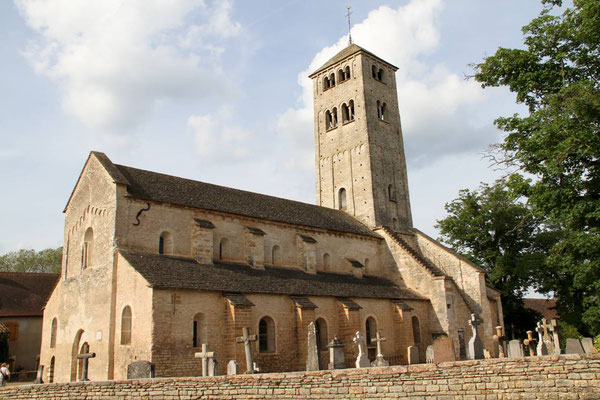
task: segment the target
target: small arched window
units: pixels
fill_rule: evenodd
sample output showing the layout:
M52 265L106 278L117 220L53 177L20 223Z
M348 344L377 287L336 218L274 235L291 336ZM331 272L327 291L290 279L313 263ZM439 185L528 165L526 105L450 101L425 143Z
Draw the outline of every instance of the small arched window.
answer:
M341 69L339 70L338 71L338 82L340 82L340 83L345 81L345 75L343 70Z
M354 102L355 101L351 100L349 102L349 120L352 121L353 121L355 117L354 114Z
M280 265L281 263L281 250L279 245L274 245L272 249L272 265Z
M230 258L229 251L229 240L226 238L222 238L219 243L219 260L226 260Z
M317 348L321 351L327 350L328 338L327 325L326 321L322 318L317 318L315 325L316 330Z
M166 231L162 233L161 234L159 238L159 244L158 248L159 254L172 254L173 252L173 246L172 233Z
M328 77L325 77L323 80L323 90L326 90L330 88L330 82Z
M386 116L387 112L386 107L386 103L383 103L381 106L380 119L382 120L386 120Z
M326 271L330 266L331 264L330 256L328 253L324 253L323 256L323 265Z
M349 108L345 103L343 104L342 105L342 118L344 124L350 120L350 115Z
M376 339L377 328L377 324L374 318L372 317L368 317L366 321L366 341L367 345L371 345L372 343L372 339Z
M275 327L273 319L265 315L259 322L259 336L259 352L275 352Z
M327 110L325 115L326 117L326 129L328 130L333 129L333 121L331 112L328 110Z
M339 209L342 210L346 209L347 207L346 189L344 188L340 188L339 191L338 195L338 199Z
M370 261L369 258L365 258L364 263L365 270L366 272L369 266Z
M330 82L330 87L334 87L336 83L335 76L335 74L333 73L331 73L329 78Z
M390 201L396 201L396 195L394 187L390 184L388 187L388 197Z
M192 347L201 347L204 337L203 332L204 327L203 320L203 313L197 313L194 317L193 321L192 340Z
M55 348L56 344L57 328L57 319L56 317L52 319L51 328L50 347L51 348Z
M420 322L417 316L413 316L411 320L412 324L413 335L414 343L416 344L420 344L421 342Z
M346 66L345 71L345 80L346 80L350 79L351 75L350 77L350 67L348 66Z
M334 107L332 111L332 123L334 128L337 127L338 121L337 108Z
M380 68L377 73L377 80L378 80L383 82L384 72L382 68Z
M121 345L127 345L131 344L132 322L132 316L131 309L128 305L122 310L121 327Z
M90 226L86 231L84 237L84 241L82 249L82 269L85 269L92 264L91 263L93 252L93 245L94 237L93 230Z
M377 79L377 69L375 65L373 65L372 68L372 77L375 79Z

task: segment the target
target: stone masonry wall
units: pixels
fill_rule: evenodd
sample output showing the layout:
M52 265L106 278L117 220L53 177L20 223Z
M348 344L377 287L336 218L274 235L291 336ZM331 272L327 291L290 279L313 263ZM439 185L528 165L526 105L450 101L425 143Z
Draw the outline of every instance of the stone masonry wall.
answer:
M556 399L600 399L600 354L570 355L454 362L391 367L310 372L225 376L210 378L183 378L117 381L17 386L0 389L0 399L111 399L124 398L137 399L150 397L154 399L299 399L397 399L401 398L454 399Z

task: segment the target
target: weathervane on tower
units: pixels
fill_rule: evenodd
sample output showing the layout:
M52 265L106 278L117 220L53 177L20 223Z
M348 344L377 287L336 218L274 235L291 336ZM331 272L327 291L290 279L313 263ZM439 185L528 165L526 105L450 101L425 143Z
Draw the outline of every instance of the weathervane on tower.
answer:
M349 45L351 45L352 44L351 29L350 15L353 13L349 10L351 10L351 6L347 6L347 12L346 16L348 20L349 38Z

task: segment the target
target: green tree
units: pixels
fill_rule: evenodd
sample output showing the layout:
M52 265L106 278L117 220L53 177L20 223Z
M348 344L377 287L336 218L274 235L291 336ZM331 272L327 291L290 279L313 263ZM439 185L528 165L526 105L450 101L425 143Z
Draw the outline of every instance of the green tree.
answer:
M558 237L541 269L540 286L544 292L554 291L558 298L558 308L563 319L583 333L600 334L600 70L600 2L596 0L573 0L573 6L556 15L556 7L561 5L560 0L541 0L545 7L540 16L523 28L525 49L499 48L496 53L475 66L475 78L484 87L505 86L515 93L517 102L525 104L528 108L527 114L498 118L494 123L507 134L497 147L494 156L514 174L509 183L517 193L526 197L528 205L534 214L547 220L556 230ZM521 179L518 174L529 177Z
M509 336L521 337L531 328L531 321L539 317L534 311L524 309L522 299L524 292L535 282L537 272L545 260L548 243L547 233L539 228L543 225L538 217L532 214L527 205L519 201L519 196L507 188L505 181L499 181L491 186L484 184L476 191L461 190L458 198L446 204L447 217L438 221L436 226L440 231L442 240L468 259L485 269L489 285L501 291L502 295L506 327Z
M38 252L31 249L24 249L14 252L10 252L4 255L0 256L0 271L21 272L35 272L60 273L62 260L62 247L54 249L45 249Z

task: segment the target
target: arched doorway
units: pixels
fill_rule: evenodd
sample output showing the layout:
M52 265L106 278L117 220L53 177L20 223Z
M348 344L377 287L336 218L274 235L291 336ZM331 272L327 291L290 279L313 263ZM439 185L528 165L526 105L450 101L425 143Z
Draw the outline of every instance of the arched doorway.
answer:
M78 376L78 361L77 355L79 354L80 344L81 338L84 332L84 331L80 329L75 336L72 347L71 369L70 380L72 381L76 381Z

